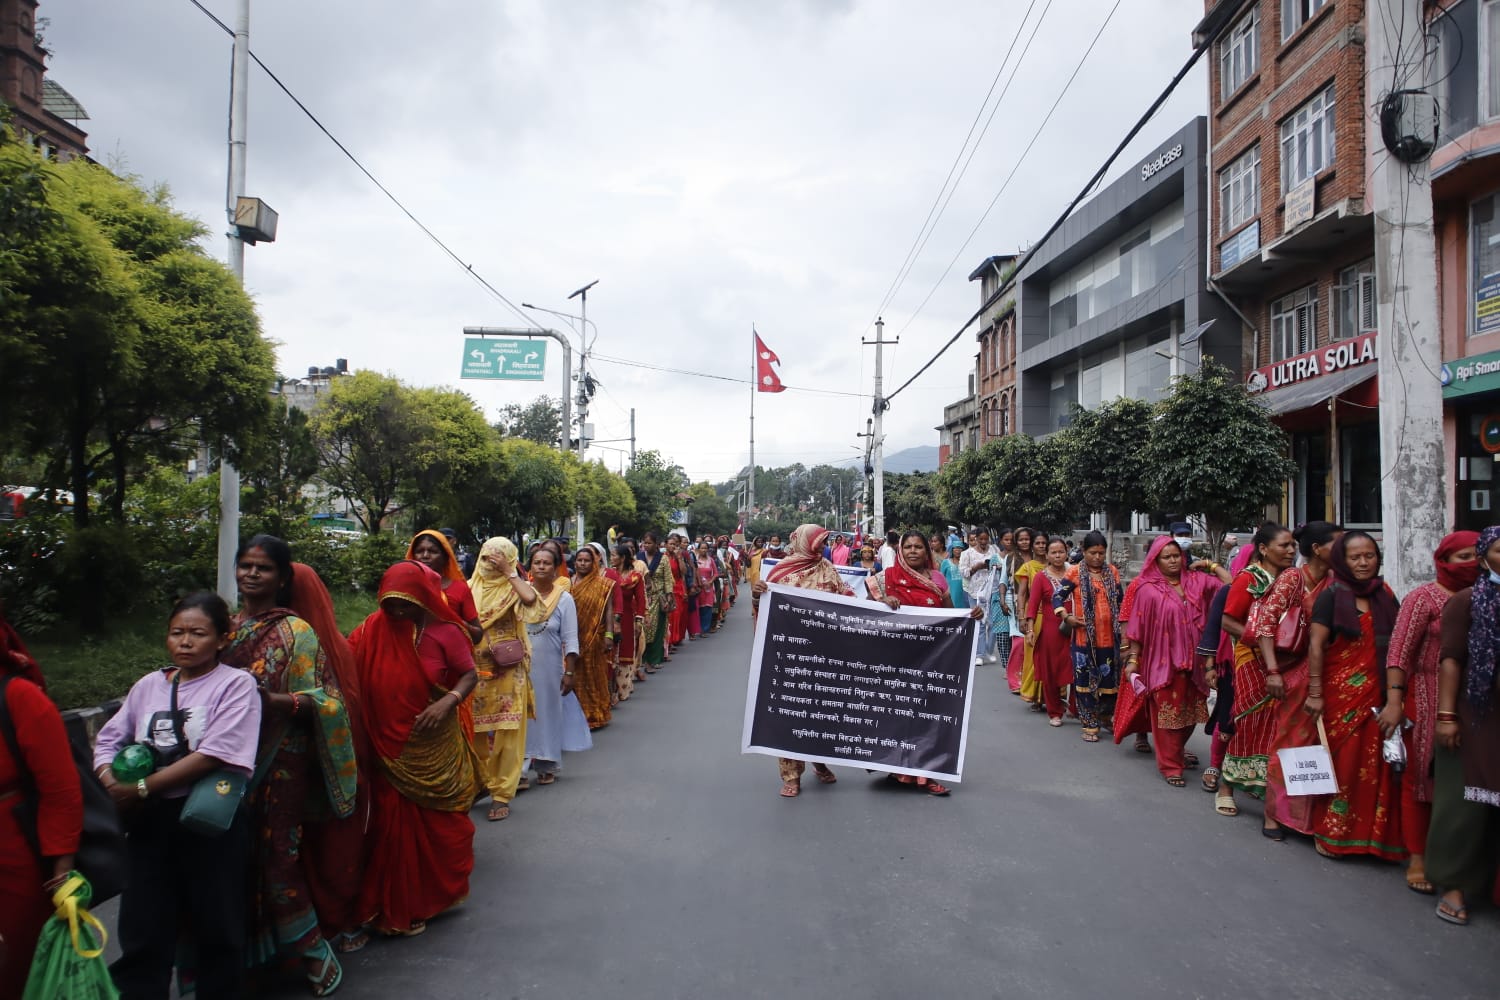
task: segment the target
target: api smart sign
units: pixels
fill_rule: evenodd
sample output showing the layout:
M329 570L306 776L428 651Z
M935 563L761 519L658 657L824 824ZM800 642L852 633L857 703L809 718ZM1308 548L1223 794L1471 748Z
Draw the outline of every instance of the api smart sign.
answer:
M461 378L528 381L542 381L545 374L547 341L527 339L471 338L465 339Z

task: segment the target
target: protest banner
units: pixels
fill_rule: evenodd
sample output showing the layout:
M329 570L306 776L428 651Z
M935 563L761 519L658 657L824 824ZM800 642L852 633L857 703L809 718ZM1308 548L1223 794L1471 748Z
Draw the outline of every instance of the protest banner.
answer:
M834 565L844 583L850 586L856 598L863 599L868 596L866 581L870 572L861 566L846 566ZM779 563L780 559L762 559L762 575L768 574L773 567Z
M977 629L963 610L911 607L893 611L881 603L773 585L762 598L753 649L741 751L939 779L961 781L973 684L972 670L978 641Z

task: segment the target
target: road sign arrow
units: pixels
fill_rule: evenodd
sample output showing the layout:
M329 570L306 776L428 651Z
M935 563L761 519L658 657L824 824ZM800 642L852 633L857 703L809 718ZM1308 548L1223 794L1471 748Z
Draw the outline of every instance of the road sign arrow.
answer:
M535 361L539 356L537 352L534 351L529 353L525 357L525 361L528 363Z
M470 356L479 362L483 362L485 359L485 354L481 351L476 349L470 352Z

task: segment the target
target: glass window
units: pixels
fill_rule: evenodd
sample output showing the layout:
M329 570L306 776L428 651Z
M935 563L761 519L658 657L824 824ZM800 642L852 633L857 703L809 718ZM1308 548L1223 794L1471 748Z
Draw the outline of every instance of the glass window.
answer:
M1221 99L1227 98L1242 86L1258 68L1258 32L1259 26L1258 5L1254 5L1228 32L1220 44L1220 63Z
M1071 424L1073 405L1078 401L1079 377L1076 368L1063 372L1053 373L1049 398L1049 431L1063 429Z
M1376 296L1376 280L1374 260L1370 259L1341 271L1333 291L1332 312L1335 321L1331 336L1335 339L1351 338L1377 329Z
M1282 37L1284 41L1294 33L1315 14L1327 4L1328 0L1282 0Z
M1098 406L1102 401L1102 358L1096 356L1085 361L1079 385L1079 404L1086 409L1092 409Z
M1335 156L1334 89L1332 84L1308 101L1281 124L1281 183L1283 196L1288 191L1333 165Z
M1500 191L1476 202L1471 209L1472 257L1473 261L1472 288L1473 311L1471 333L1477 335L1500 332Z
M1500 2L1490 0L1486 3L1483 13L1485 20L1484 64L1487 99L1487 115L1489 119L1500 118Z
M1186 258L1184 209L1180 200L1163 210L1146 225L1105 248L1058 277L1049 287L1049 336L1055 336L1150 290L1176 273Z
M1170 379L1170 360L1167 349L1168 336L1163 333L1135 338L1127 342L1124 362L1125 388L1124 394L1128 397L1153 402L1157 401L1165 395Z
M1478 17L1481 4L1476 0L1460 0L1446 8L1431 24L1431 33L1437 38L1437 53L1428 71L1433 77L1431 88L1438 98L1440 120L1440 143L1451 141L1474 128L1478 122L1480 53L1473 40L1478 37Z
M1308 286L1278 300L1272 304L1271 333L1272 361L1281 361L1313 350L1316 344L1317 314L1317 301L1316 286Z
M1242 224L1259 215L1260 207L1258 187L1260 153L1258 144L1248 150L1219 172L1221 235L1226 235Z
M1340 451L1342 507L1340 522L1348 526L1379 526L1382 522L1381 495L1380 438L1373 424L1340 428Z

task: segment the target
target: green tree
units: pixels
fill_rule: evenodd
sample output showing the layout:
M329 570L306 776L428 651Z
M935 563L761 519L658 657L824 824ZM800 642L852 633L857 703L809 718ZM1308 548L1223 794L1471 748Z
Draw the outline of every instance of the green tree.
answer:
M306 517L310 505L301 490L318 472L319 456L311 434L307 413L288 404L283 396L272 403L271 433L244 453L241 471L245 495L244 510L247 515L261 518L269 532L283 538L288 535L290 526Z
M500 410L500 417L495 426L504 436L519 437L545 445L557 445L561 439L562 423L560 400L544 395L525 405L516 403L508 404Z
M361 371L333 381L323 403L314 411L309 422L320 460L319 476L335 494L350 502L352 511L368 533L379 532L384 517L395 508L400 487L414 475L419 463L415 453L424 441L412 409L410 394L396 378L369 371Z
M716 536L731 534L738 525L738 514L717 495L713 486L705 481L691 485L688 491L693 499L688 511L690 532L695 537L700 534L710 533Z
M1071 530L1075 523L1087 515L1087 507L1079 502L1062 470L1066 446L1060 435L1039 441L1018 433L986 442L981 448L954 456L935 476L940 507L962 523L1026 526L1048 530Z
M1132 512L1148 509L1151 502L1146 490L1145 454L1152 427L1153 406L1144 400L1122 397L1092 409L1074 408L1071 425L1060 434L1062 472L1078 504L1088 511L1105 511L1110 532L1123 529Z
M530 531L547 522L564 518L571 512L567 465L556 449L519 437L496 438L488 445L486 460L464 491L454 493L445 499L441 508L443 520L479 539Z
M900 529L922 530L928 533L946 523L948 519L939 503L934 473L894 473L885 475L884 504L886 525Z
M688 487L688 478L681 468L655 449L640 451L624 477L635 499L636 515L630 528L637 535L648 529L663 530L667 527L670 515L682 507L677 494Z
M1198 372L1177 377L1167 398L1160 404L1145 451L1145 484L1155 510L1203 515L1212 551L1218 551L1223 534L1231 528L1260 520L1267 506L1279 501L1287 478L1295 472L1286 434L1270 421L1269 415L1227 368L1207 357Z
M411 416L418 439L417 453L409 476L402 481L398 493L403 507L413 512L419 525L437 523L439 510L450 500L469 493L491 455L496 435L473 400L464 393L449 389L424 387L408 389Z

